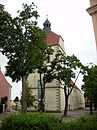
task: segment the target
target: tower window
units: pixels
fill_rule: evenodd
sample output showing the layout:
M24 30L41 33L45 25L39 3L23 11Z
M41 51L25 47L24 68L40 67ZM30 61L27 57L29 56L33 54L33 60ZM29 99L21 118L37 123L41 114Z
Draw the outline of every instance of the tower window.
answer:
M47 27L49 27L47 23L46 26Z

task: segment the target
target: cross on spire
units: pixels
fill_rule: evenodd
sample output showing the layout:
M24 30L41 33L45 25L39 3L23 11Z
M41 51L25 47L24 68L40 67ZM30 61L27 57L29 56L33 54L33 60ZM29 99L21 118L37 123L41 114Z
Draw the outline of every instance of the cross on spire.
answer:
M48 19L48 14L46 14L46 19Z

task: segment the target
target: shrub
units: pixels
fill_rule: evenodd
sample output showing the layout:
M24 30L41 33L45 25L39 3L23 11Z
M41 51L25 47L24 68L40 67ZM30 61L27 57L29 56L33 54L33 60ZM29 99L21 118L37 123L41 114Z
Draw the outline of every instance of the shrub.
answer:
M81 118L75 121L71 121L71 122L64 123L64 130L97 130L97 117L81 117Z
M52 116L48 115L41 113L43 114L33 114L29 113L31 114L20 114L8 116L8 118L7 118L1 123L1 127L0 130L97 130L97 117L81 117L80 119L69 122L60 123L60 121L56 118Z
M58 119L57 119L54 117L48 115L42 114L21 114L19 115L13 115L5 119L1 124L1 128L0 130L60 130L61 124Z

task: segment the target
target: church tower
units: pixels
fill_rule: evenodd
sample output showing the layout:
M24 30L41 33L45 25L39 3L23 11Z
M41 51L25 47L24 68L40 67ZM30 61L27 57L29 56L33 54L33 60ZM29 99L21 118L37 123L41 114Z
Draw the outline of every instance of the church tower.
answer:
M43 29L45 32L47 36L51 30L51 24L48 19L47 17L45 21L43 24L44 28Z
M60 84L61 83L57 80L55 79L50 83L46 83L45 90L44 102L45 104L45 110L51 112L60 112L64 110L65 101L64 94L64 85ZM49 55L49 56L45 62L46 65L50 66L50 63L54 60L56 53L57 55L59 51L62 52L65 56L66 54L65 52L64 41L62 37L51 30L51 24L48 19L47 17L45 21L43 24L43 30L45 31L46 35L46 44L50 46L54 51L52 55ZM35 105L38 109L38 101L42 100L41 99L41 92L40 79L39 74L36 70L36 72L29 75L27 80L30 87L31 85L32 89L33 95L36 95L37 99L37 101ZM84 104L84 102L78 103L81 99L85 99L81 97L84 97L80 95L82 95L80 90L76 87L75 87L73 92L71 93L74 94L70 96L69 100L70 108L68 109L74 110L72 109L77 109L78 107L83 108ZM42 76L41 78L43 78L43 73ZM78 92L75 94L73 93ZM77 96L78 93L78 98Z
M90 6L87 10L87 11L92 17L93 24L95 37L96 45L96 49L97 47L97 0L90 0Z

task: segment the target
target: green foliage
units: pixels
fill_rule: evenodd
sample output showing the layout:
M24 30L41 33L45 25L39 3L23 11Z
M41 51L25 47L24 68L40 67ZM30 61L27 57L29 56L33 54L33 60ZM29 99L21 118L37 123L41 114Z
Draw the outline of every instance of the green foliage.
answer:
M29 85L27 83L26 91L26 95L27 103L27 107L29 107L34 106L34 102L37 100L35 95L33 95L31 87L27 86Z
M36 100L37 102L37 99L35 95L33 95L32 87L28 85L27 81L26 84L26 91L25 95L26 99L27 107L33 107L35 102ZM22 105L22 93L21 96L20 101Z
M3 8L0 12L0 52L8 58L7 66L6 67L6 71L5 75L10 77L14 83L15 80L17 82L21 80L22 80L22 98L23 102L22 107L26 112L26 107L25 88L26 90L25 82L28 75L34 71L32 70L34 70L43 65L44 61L44 57L46 56L48 48L45 42L45 38L46 36L44 31L37 26L37 20L39 16L35 6L33 2L31 5L23 4L23 6L22 11L18 11L19 15L17 17L13 18L12 17L8 12L3 10Z
M59 120L54 117L42 114L35 114L31 113L33 114L27 114L15 115L11 116L3 121L1 125L1 129L0 130L60 130L61 126L60 122L59 121Z
M82 73L83 75L84 71L84 67L76 56L73 55L71 56L64 55L63 53L59 51L60 52L56 54L54 59L51 63L51 65L50 65L48 70L44 77L47 82L51 82L53 79L57 79L61 85L64 85L65 101L65 109L67 115L68 101L69 95L70 95L75 85L76 81L77 80L80 73ZM78 70L78 74L77 72ZM65 114L64 115L65 117Z
M32 5L28 6L27 4L23 4L23 8L22 11L17 11L19 12L19 16L12 18L10 14L7 12L3 10L0 13L0 47L2 54L4 54L9 60L6 67L6 76L8 76L12 78L12 81L19 81L24 76L28 76L29 73L32 73L33 69L36 69L43 62L43 57L45 57L47 47L45 43L45 35L44 31L37 26L37 18L39 17L38 13L35 9L35 6L33 2Z
M38 114L28 113L30 114L25 114L11 115L7 118L1 123L0 130L96 130L97 128L97 117L81 117L81 118L77 120L71 121L60 123L60 121L56 118L52 116L44 114L40 114L36 113Z
M74 79L76 80L76 71L79 71L79 73L84 73L84 67L76 56L72 55L73 56L67 56L63 54L60 52L59 53L55 55L55 59L52 61L50 66L49 67L48 74L50 74L50 76L48 76L47 74L46 79L49 80L48 77L49 79L51 75L52 78L52 75L54 80L54 78L58 80L60 80L58 81L67 87L69 87L69 88L74 86L75 85L70 82Z
M64 130L96 130L97 128L97 117L82 117L76 121L72 121L67 123L64 123Z
M87 67L87 73L84 75L83 80L84 83L81 88L83 88L81 89L85 92L85 96L89 99L95 100L94 99L96 96L97 98L97 92L96 94L97 90L97 65L92 65L91 68Z

